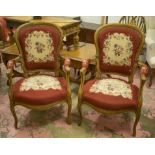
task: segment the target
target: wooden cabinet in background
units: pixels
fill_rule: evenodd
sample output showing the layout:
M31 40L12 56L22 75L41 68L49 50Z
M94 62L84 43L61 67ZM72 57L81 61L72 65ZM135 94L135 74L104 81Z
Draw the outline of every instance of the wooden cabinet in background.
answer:
M98 24L83 22L82 21L80 28L79 38L81 39L78 39L82 42L90 43L94 44L94 34L97 29L100 25Z

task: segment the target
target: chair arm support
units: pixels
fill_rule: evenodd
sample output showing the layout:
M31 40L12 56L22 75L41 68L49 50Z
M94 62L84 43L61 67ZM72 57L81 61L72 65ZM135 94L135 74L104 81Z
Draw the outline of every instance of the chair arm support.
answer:
M86 59L82 61L82 68L80 70L80 74L81 78L79 90L78 95L80 99L83 91L82 90L85 80L85 75L89 66L89 60Z
M67 90L69 96L71 92L70 89L70 59L69 58L65 58L64 62L63 69L64 70L67 83Z
M11 85L12 83L13 71L14 67L18 61L19 63L20 61L20 57L17 57L17 58L10 60L7 62L7 72L6 72L8 79L8 84Z
M80 69L81 81L82 86L83 85L85 80L83 79L85 79L85 75L89 66L89 60L86 59L82 61L82 68Z
M70 77L67 76L69 76L70 72L70 59L69 58L65 58L63 69L65 73L66 77L66 79Z
M139 61L138 64L140 67L140 76L141 80L146 81L148 73L148 66L144 63Z
M7 63L7 73L6 71L8 78L8 79L12 78L13 74L13 71L15 64L14 60L9 60Z
M141 62L138 63L138 64L140 67L140 82L139 97L139 105L137 106L141 107L142 106L142 102L143 88L147 78L148 72L148 66L145 64Z

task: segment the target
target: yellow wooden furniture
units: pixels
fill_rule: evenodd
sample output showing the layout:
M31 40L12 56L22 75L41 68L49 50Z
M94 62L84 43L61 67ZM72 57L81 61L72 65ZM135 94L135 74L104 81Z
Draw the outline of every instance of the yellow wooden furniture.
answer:
M59 17L45 16L41 16L41 19L35 19L31 16L9 16L11 17L6 17L6 20L10 28L11 27L16 26L16 27L22 24L30 22L36 22L36 21L40 22L44 22L56 24L58 26L62 28L64 37L71 36L72 36L74 45L76 49L78 46L79 40L79 36L78 36L80 29L80 25L81 21L77 20L75 20L67 18Z
M76 49L73 47L72 47L69 52L66 48L62 49L61 49L60 53L61 61L61 65L59 66L63 66L63 65L65 58L69 58L71 62L70 63L70 67L72 67L76 69L80 69L82 66L82 60L87 59L91 60L90 61L90 64L88 69L92 74L91 73L92 78L94 76L95 68L96 63L95 58L96 53L95 46L94 44L88 44L88 43L83 46ZM10 60L15 58L19 56L19 51L16 45L17 44L13 44L12 46L4 48L2 51L2 58L5 65L7 65L7 62ZM76 76L71 76L71 80L79 83L80 78L78 75L75 77ZM15 77L19 76L23 76L15 67L14 69L14 75ZM73 74L75 75L77 73Z
M85 74L88 68L89 60L84 60L82 69L80 70L81 76L81 83L79 88L78 97L78 111L80 116L79 125L81 125L82 121L82 105L86 104L90 106L99 112L103 113L112 114L124 112L134 112L136 115L136 117L133 129L133 136L137 135L136 134L136 127L141 115L142 100L142 96L143 88L146 78L147 70L147 66L140 63L141 67L140 86L139 88L133 84L133 77L135 72L138 65L137 63L137 59L139 55L144 42L144 38L143 34L140 29L135 26L126 24L109 24L100 27L95 34L96 58L97 63L96 68L96 78L85 83ZM128 77L128 81L124 80L120 78L113 78L112 75L114 74L123 76ZM107 74L111 74L106 78L102 78L103 74Z
M17 128L17 118L15 110L15 106L20 105L24 106L31 109L40 110L45 110L53 107L58 104L67 102L68 107L67 122L70 123L71 121L70 115L71 111L71 94L69 82L69 78L70 70L69 66L71 61L68 59L65 60L64 65L65 78L60 76L61 71L60 68L60 47L62 46L62 42L63 34L61 29L53 24L40 22L27 23L23 25L18 28L15 34L16 43L19 50L19 56L13 60L9 60L7 64L7 72L9 87L10 109L13 115L15 122L15 128ZM15 83L12 83L14 65L18 62L21 63L22 68L24 73L24 78L23 78Z

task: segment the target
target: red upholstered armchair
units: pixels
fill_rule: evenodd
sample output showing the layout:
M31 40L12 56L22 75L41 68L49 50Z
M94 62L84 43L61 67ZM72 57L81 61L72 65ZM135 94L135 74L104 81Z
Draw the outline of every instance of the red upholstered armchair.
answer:
M133 84L132 85L134 73L138 65L137 59L143 46L144 39L143 34L138 27L132 25L122 24L109 24L104 26L103 26L98 29L95 34L95 39L97 63L96 68L96 79L88 81L89 82L84 83L85 75L89 63L86 59L83 63L83 66L80 72L81 74L81 83L78 94L78 109L80 117L79 125L81 125L82 119L82 105L86 104L90 106L99 112L104 113L119 113L127 111L136 113L136 117L133 129L133 136L137 135L136 134L136 127L138 122L140 118L142 103L142 98L143 86L145 82L146 78L147 70L147 65L139 63L141 67L140 78L140 86L139 88ZM112 78L111 74L117 74L123 76L128 77L128 81L123 80L120 78ZM108 74L107 78L102 78L102 73Z
M14 60L10 60L7 65L8 71L7 69L7 73L9 80L9 88L10 108L15 120L15 128L17 128L17 117L15 111L15 105L21 105L31 109L41 110L45 110L51 108L59 103L67 103L68 107L68 112L67 121L69 124L71 120L70 116L71 108L71 94L69 81L70 67L69 69L70 62L69 58L65 60L63 69L66 76L66 80L64 77L60 77L60 63L59 54L62 43L63 34L61 29L55 25L47 23L34 22L32 23L28 23L21 26L16 30L15 36L16 42L20 52L20 57ZM16 62L21 62L22 68L24 72L24 78L18 81L14 85L12 82L13 72L13 68ZM51 74L54 73L54 76Z

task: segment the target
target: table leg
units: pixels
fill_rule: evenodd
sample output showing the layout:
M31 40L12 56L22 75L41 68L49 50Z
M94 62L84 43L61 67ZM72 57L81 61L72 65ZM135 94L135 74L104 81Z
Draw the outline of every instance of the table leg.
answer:
M73 39L74 43L74 48L77 49L78 47L79 42L79 38L78 33L80 32L75 33L75 34L73 38L74 40Z

